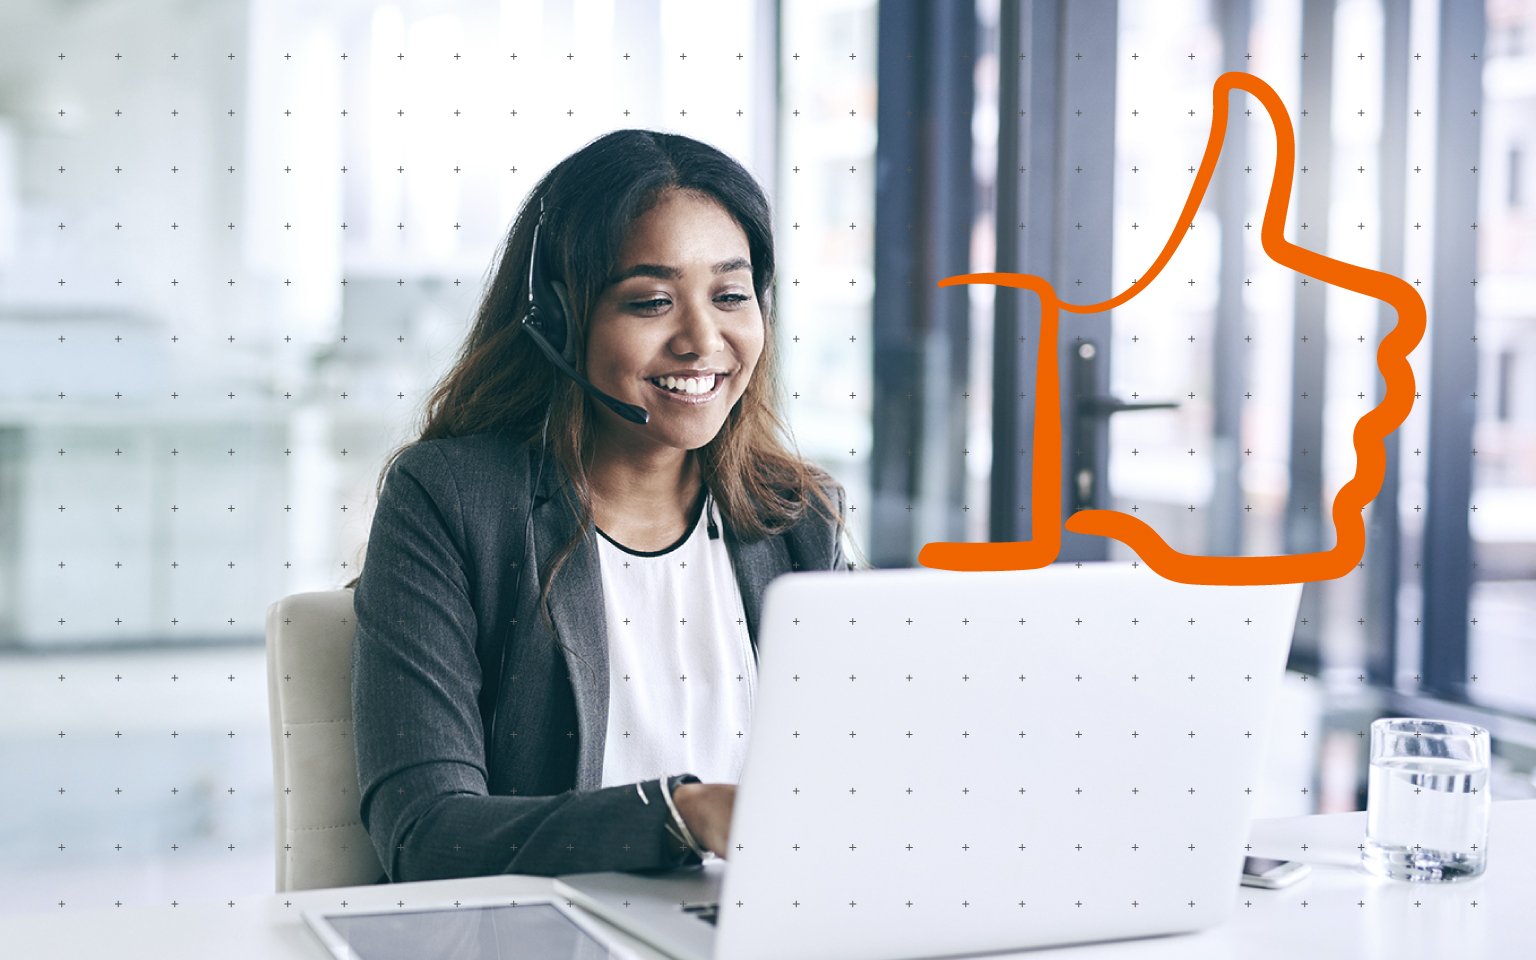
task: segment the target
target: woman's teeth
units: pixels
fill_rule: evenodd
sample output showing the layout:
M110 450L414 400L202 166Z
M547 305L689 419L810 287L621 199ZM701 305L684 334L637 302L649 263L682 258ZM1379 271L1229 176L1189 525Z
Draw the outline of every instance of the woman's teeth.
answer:
M671 377L653 378L652 382L663 388L671 391L693 395L706 394L713 390L717 379L715 374L703 379L693 378L682 379Z

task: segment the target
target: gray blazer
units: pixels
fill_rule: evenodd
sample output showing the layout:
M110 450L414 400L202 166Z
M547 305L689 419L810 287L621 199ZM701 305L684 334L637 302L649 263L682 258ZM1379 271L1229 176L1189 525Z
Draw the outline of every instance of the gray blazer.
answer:
M670 814L655 781L601 788L608 708L607 640L595 529L591 526L550 587L549 612L557 633L576 656L564 651L537 614L538 576L579 527L560 490L567 479L556 458L549 456L532 509L531 540L517 557L538 454L534 444L519 445L496 432L417 443L398 456L386 474L354 599L357 622L353 658L353 707L361 818L387 871L384 880L407 881L505 873L548 875L603 870L642 870L698 862L667 830ZM850 569L833 526L809 509L804 520L783 535L743 543L721 524L740 588L754 653L763 591L773 577L796 570ZM497 683L486 681L500 667L503 643L507 645L495 744L487 744ZM846 494L834 480L826 489L844 515Z

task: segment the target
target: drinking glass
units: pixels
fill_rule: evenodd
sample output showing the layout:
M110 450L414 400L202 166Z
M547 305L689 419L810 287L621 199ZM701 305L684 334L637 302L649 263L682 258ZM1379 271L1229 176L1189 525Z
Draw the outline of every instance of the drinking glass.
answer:
M1488 789L1492 741L1486 729L1470 724L1429 719L1385 718L1372 722L1367 809L1367 834L1361 858L1367 870L1380 876L1414 882L1452 882L1474 877L1485 871L1491 798Z

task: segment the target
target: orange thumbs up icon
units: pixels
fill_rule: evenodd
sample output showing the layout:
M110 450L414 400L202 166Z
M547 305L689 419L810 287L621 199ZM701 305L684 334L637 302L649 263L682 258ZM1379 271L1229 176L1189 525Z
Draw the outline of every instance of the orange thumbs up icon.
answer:
M1229 71L1214 84L1212 125L1204 156L1181 214L1157 260L1131 287L1104 302L1082 305L1061 301L1050 283L1038 276L1008 273L965 274L943 278L938 285L988 284L1032 291L1041 299L1041 324L1032 457L1031 540L1015 542L930 542L923 547L917 559L924 567L961 571L1027 570L1050 564L1060 552L1062 523L1061 460L1061 421L1057 338L1059 313L1090 314L1109 310L1130 300L1155 280L1186 234L1213 175L1226 132L1229 91L1241 88L1262 103L1274 126L1277 146L1275 171L1261 226L1262 249L1277 263L1324 282L1380 300L1393 307L1398 321L1377 349L1377 364L1386 386L1381 402L1357 421L1352 437L1358 465L1330 505L1336 544L1329 550L1303 554L1268 556L1197 556L1176 551L1143 520L1116 510L1081 510L1066 518L1064 527L1075 533L1111 538L1127 544L1151 569L1168 580L1194 584L1247 585L1311 582L1342 577L1362 559L1365 543L1363 508L1380 493L1385 466L1384 438L1403 423L1411 409L1416 386L1407 358L1425 332L1426 309L1416 290L1400 278L1330 258L1288 243L1283 234L1295 164L1295 137L1289 115L1274 89L1250 74Z

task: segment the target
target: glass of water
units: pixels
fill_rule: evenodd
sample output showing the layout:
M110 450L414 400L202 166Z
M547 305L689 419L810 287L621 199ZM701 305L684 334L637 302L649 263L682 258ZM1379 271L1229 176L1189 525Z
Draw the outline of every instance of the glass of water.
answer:
M1492 742L1486 729L1470 724L1426 719L1386 718L1372 722L1367 811L1367 831L1362 858L1366 870L1384 877L1417 882L1449 882L1476 877L1485 870L1491 797L1488 788Z

